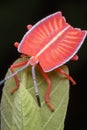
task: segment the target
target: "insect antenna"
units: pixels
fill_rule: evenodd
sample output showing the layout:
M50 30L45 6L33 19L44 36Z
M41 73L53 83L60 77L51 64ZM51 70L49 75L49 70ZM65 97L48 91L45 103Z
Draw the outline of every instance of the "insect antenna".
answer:
M7 80L4 79L0 81L0 85L1 85Z
M35 69L35 65L33 65L32 68L32 74L34 85L34 87L36 95L37 100L39 107L41 107L41 103L39 94L37 85L36 80Z
M30 62L29 60L25 65L13 73L6 77L0 81L0 84L1 86L4 82L13 77L16 75L18 75L16 74L20 72L29 66Z

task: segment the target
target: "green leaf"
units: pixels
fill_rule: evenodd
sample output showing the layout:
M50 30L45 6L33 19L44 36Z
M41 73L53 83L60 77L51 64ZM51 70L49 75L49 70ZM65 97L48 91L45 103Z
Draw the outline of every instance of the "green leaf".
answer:
M15 94L14 102L12 108L12 130L40 130L40 115L38 107L35 101L28 91L27 91L25 87L26 86L26 82L25 75L26 75L23 71L23 74L21 78L20 86L18 90Z
M2 128L1 130L44 130L63 130L64 128L64 123L66 115L69 97L69 81L61 74L55 71L48 73L49 78L50 77L52 84L51 83L52 86L50 98L50 102L51 102L55 109L54 113L53 111L52 113L45 103L44 99L45 97L45 93L47 88L47 84L46 82L41 75L36 66L36 71L37 83L41 100L41 109L38 108L37 102L33 85L33 82L31 72L31 67L28 67L28 68L18 74L18 77L20 81L20 86L17 92L16 92L12 95L11 96L10 91L15 85L15 83L14 78L12 78L7 81L6 82L4 87L3 92L1 103L1 122ZM68 69L66 65L62 66L62 67L66 73L68 73ZM16 61L17 62L19 62L25 60L25 58L21 58ZM8 75L11 73L9 72L6 74ZM40 119L41 117L41 121L40 123ZM41 129L40 127L41 125Z

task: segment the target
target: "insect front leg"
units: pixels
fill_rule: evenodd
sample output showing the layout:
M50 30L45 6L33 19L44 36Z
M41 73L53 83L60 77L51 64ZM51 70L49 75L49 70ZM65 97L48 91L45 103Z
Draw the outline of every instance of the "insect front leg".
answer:
M51 110L52 111L54 111L54 108L52 104L51 105L49 98L50 100L50 96L51 86L51 81L47 74L44 72L40 66L39 64L38 67L38 68L40 72L44 78L47 83L48 86L47 87L45 98L45 102L47 105Z
M71 60L76 61L79 59L78 55L74 55Z
M12 74L14 73L14 69L22 66L26 64L28 61L22 61L24 62L17 63L10 66L10 70ZM19 87L19 80L16 74L14 77L15 83L16 81L16 86L12 89L10 93L13 94Z
M65 75L66 78L70 80L73 84L74 85L76 85L76 83L73 78L69 75L61 68L57 68L56 71L60 72L61 74Z
M27 28L29 31L32 27L32 25L30 23L28 26L27 24Z
M14 45L17 49L19 45L19 43L17 42L15 42ZM28 55L22 54L20 56L21 58L26 56Z

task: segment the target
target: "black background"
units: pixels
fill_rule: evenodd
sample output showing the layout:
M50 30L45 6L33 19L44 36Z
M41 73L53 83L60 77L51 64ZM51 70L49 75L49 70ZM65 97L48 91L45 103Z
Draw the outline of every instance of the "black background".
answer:
M71 24L74 27L80 28L86 31L87 27L87 4L84 0L80 1L72 0L74 1L68 0L19 0L14 0L16 1L8 0L0 0L0 79L4 78L6 72L8 68L13 62L15 60L19 57L19 54L13 45L15 41L21 42L20 41L27 30L26 27L27 24L34 24L41 19L46 16L57 11L62 11L63 17L64 15L67 20L67 22ZM77 86L73 86L70 82L71 87L70 88L70 98L65 123L65 130L82 130L87 129L86 117L87 117L87 91L86 92L87 86L87 59L87 38L86 38L84 43L80 49L78 53L80 59L76 62L69 61L68 65L70 69L70 73L74 78L77 82ZM2 90L1 92L3 86L1 86L0 89L0 96L2 92Z

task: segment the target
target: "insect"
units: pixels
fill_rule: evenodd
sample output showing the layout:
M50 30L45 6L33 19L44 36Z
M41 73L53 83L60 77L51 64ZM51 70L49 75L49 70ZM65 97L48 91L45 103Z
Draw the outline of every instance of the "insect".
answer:
M48 107L49 107L53 112L54 108L50 102L50 99L51 83L50 79L46 73L55 70L56 70L63 74L74 84L76 84L76 83L72 77L64 72L60 67L61 66L66 63L70 60L78 60L78 55L76 54L80 48L84 41L86 37L87 33L87 31L76 28L74 28L66 22L65 18L63 17L61 12L59 11L44 18L35 24L34 26L30 25L27 26L28 30L22 39L20 43L17 42L13 44L17 47L18 51L24 55L26 55L31 58L26 61L21 62L16 64L11 65L10 69L12 73L12 74L8 76L4 79L0 81L0 84L4 83L7 80L12 77L14 77L16 83L16 87L15 87L11 90L11 94L12 94L18 89L19 85L19 81L17 75L17 73L23 70L30 65L32 65L32 75L34 83L34 86L38 103L39 106L41 106L40 101L40 99L37 85L36 83L35 66L38 65L40 71L47 83L48 84L46 93L45 97L45 101ZM18 67L22 67L16 71L13 70L16 68Z

